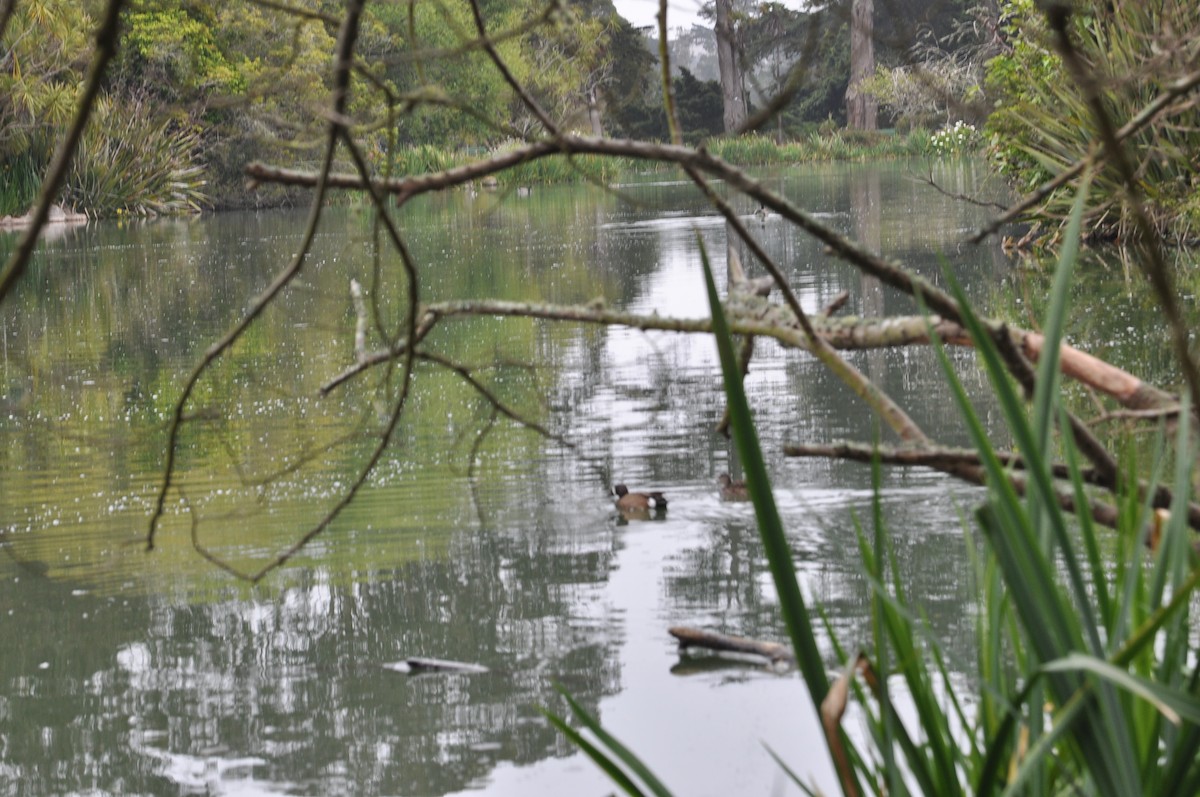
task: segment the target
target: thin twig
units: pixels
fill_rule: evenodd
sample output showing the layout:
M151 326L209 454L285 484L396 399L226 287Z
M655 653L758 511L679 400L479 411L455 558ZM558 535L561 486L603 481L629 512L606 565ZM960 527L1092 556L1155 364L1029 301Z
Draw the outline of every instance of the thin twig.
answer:
M301 271L306 261L322 212L327 185L323 177L318 182L303 235L297 253L289 264L255 300L243 318L220 339L208 349L187 380L175 404L168 435L166 461L154 510L150 518L146 541L147 551L155 548L155 537L165 510L166 497L173 484L180 435L184 421L185 408L201 377L213 362L231 347L264 311L273 300ZM335 85L332 102L334 119L340 119L347 104L353 52L363 0L353 0L349 4L338 41L338 55L335 65ZM320 175L327 174L332 165L342 123L331 120Z
M1008 207L998 202L980 200L970 196L957 192L949 192L936 182L931 171L929 176L918 179L920 183L928 186L942 195L955 200L979 207L990 208L996 208L1003 211Z

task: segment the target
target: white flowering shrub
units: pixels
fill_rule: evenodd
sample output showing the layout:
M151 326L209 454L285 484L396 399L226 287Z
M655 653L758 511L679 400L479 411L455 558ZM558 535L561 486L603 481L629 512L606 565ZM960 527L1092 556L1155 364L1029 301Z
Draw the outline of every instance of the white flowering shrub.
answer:
M958 155L977 149L980 144L980 135L974 126L959 120L953 126L945 127L932 134L930 141L931 146L934 152L940 155Z

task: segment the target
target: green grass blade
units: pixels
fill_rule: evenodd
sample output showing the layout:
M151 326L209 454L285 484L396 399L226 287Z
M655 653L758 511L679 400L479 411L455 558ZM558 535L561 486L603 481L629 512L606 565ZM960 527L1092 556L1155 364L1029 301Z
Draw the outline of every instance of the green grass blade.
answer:
M1200 793L1200 787L1188 784L1189 778L1194 785L1200 780L1200 768L1196 765L1200 760L1200 725L1189 725L1176 736L1165 757L1165 764L1160 768L1161 779L1158 785L1158 794L1193 794ZM1188 689L1192 695L1200 694L1200 667L1193 670Z
M1023 795L1030 792L1025 786L1032 778L1041 773L1049 766L1054 766L1054 746L1064 741L1084 715L1087 701L1082 695L1078 695L1055 714L1054 721L1046 732L1040 736L1026 752L1014 778L1006 784L1003 795ZM1082 790L1077 787L1073 790L1068 786L1062 786L1058 792L1065 794L1087 794L1086 790ZM1060 771L1067 776L1083 772L1083 767L1063 767ZM1036 678L1027 693L1036 695L1039 690L1034 686L1041 681ZM981 790L977 794L983 795L985 791Z
M1082 178L1065 234L1056 269L1043 329L1044 342L1038 363L1033 412L1035 440L1040 454L1045 458L1053 449L1053 425L1057 420L1058 395L1061 382L1060 363L1061 357L1060 344L1063 338L1070 285L1075 264L1079 254L1082 217L1091 177L1090 172Z
M1054 660L1079 645L1081 638L1079 610L1083 611L1088 640L1094 654L1101 655L1103 651L1101 636L1090 610L1090 596L1068 536L1064 517L1056 502L1053 480L1021 401L1006 374L1006 369L988 331L970 307L960 287L951 279L951 291L960 305L963 320L985 365L1011 431L1025 457L1030 491L1040 493L1040 511L1012 525L1004 524L1010 530L1032 529L1033 538L1021 533L1022 543L1010 547L1010 555L1016 559L1017 568L1005 571L1011 587L1020 582L1033 591L1034 605L1044 615L1040 622L1033 620L1038 612L1026 614L1026 628L1033 633L1039 655L1043 661ZM1043 536L1038 529L1042 522L1047 523L1052 537L1060 545L1078 606L1068 605L1057 590L1057 575L1042 544ZM1000 508L1010 522L1016 517L1018 503L1009 508L1007 498L1003 498ZM982 446L990 447L990 442L981 429L973 434L977 451ZM989 481L997 477L989 466Z
M1188 576L1176 589L1170 601L1157 609L1133 632L1125 643L1112 657L1112 661L1119 666L1127 666L1134 658L1156 642L1156 636L1166 623L1179 613L1186 612L1194 593L1200 585L1200 567L1191 571Z
M828 675L817 645L810 618L796 578L793 558L771 490L764 460L742 384L740 372L705 247L700 239L700 252L712 318L713 330L720 358L735 444L742 461L749 493L753 502L761 536L779 597L781 611L790 635L799 667L818 711L829 689Z
M1080 534L1091 575L1090 582L1095 593L1098 613L1100 618L1112 618L1113 605L1108 583L1111 566L1101 555L1098 540L1097 528L1090 514L1086 512L1081 512L1076 515L1080 526ZM1067 462L1073 494L1076 506L1085 507L1089 499L1082 477L1082 470L1077 449L1069 435L1063 437L1064 456ZM1109 644L1113 642L1110 633Z
M778 765L797 787L810 797L819 797L822 793L813 790L802 782L800 778L774 750L770 746L764 745L767 752L775 761Z
M670 792L640 759L608 732L576 701L565 690L559 689L577 720L591 731L601 743L636 775L652 793L660 797L670 797Z
M567 724L564 720L544 709L540 709L543 714L553 725L590 758L618 785L631 797L644 797L644 793L620 767L609 757Z
M1073 653L1058 661L1046 663L1042 668L1048 672L1061 671L1077 671L1090 673L1148 702L1173 724L1179 725L1183 719L1200 725L1200 701L1188 694L1153 681L1139 677L1106 661L1082 653Z
M874 586L871 598L871 623L875 652L875 665L879 681L877 689L881 706L890 705L889 685L891 668L888 642L884 635L886 626L884 618L886 594L883 586L885 582L884 563L886 559L886 541L881 496L881 469L879 459L876 455L871 462L873 545L869 548L859 523L854 523L864 564ZM902 792L903 784L897 782L902 776L895 764L895 723L899 721L889 709L881 712L879 725L880 741L878 747L883 774L887 779L887 790L890 795Z
M1002 566L1002 571L1035 650L1043 661L1059 658L1074 647L1079 635L1074 609L1066 605L1056 588L1056 573L1046 553L1041 547L1020 499L995 453L989 438L936 335L930 329L930 336L955 400L986 472L991 499L987 507L993 516L982 526ZM965 323L991 376L996 395L1015 436L1029 442L1030 432L1023 406L1006 377L999 355L982 325L960 292L958 297ZM1036 467L1036 460L1030 464L1031 482L1035 473L1046 469ZM1075 691L1069 684L1065 694Z

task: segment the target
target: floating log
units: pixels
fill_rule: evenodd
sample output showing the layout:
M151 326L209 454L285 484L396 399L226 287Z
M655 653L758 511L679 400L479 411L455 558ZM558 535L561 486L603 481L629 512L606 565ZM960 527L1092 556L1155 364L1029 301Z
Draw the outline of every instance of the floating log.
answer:
M794 654L790 648L782 644L726 635L721 633L686 627L677 627L668 628L669 633L678 640L680 648L698 647L720 652L729 652L756 655L765 658L773 663L795 663Z
M50 207L45 224L74 224L85 223L89 221L89 217L85 214L67 210L57 204ZM20 216L6 216L0 217L0 230L18 230L23 229L31 224L33 219L32 211Z
M421 657L408 657L404 661L382 665L387 669L414 674L434 672L475 674L490 672L487 667L479 664Z

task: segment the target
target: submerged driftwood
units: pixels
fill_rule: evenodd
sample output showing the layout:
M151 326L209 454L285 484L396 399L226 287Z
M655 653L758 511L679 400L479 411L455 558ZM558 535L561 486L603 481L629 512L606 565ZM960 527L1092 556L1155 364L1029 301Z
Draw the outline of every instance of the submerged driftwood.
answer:
M782 644L744 638L688 627L677 626L668 629L669 633L677 639L681 649L697 647L720 652L746 654L761 656L773 663L794 664L794 655L791 649Z
M384 668L412 674L435 672L463 674L474 674L490 672L487 667L479 664L421 657L409 657L400 662L385 664Z
M90 218L85 214L67 210L57 204L50 208L45 224L73 224L86 223ZM32 223L32 211L21 216L0 216L0 230L11 230L24 229Z

